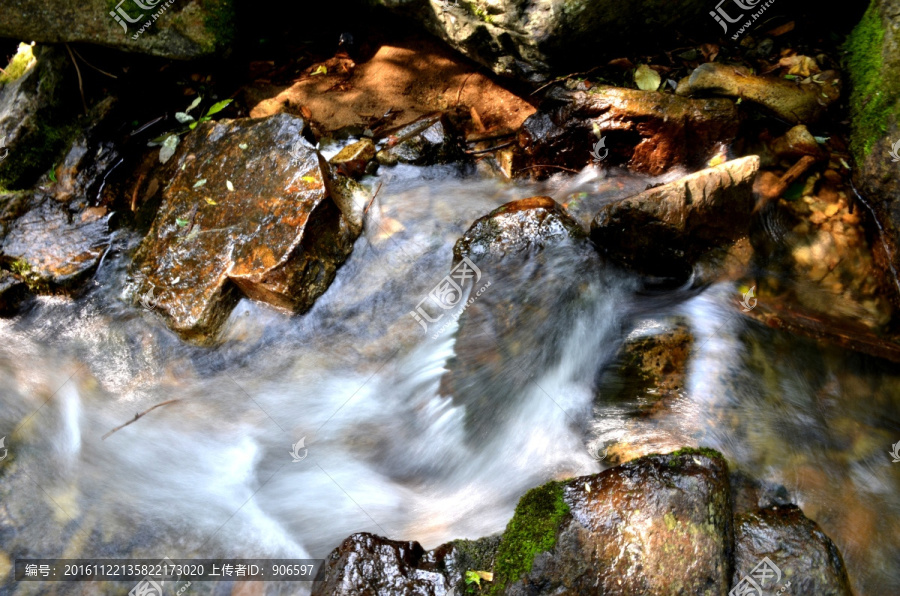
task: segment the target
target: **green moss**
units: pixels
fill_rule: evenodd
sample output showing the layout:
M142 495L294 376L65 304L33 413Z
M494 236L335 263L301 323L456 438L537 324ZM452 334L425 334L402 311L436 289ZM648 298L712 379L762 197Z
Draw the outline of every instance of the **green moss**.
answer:
M850 76L851 86L850 109L853 128L851 139L851 151L857 163L861 163L871 151L874 144L887 133L890 121L900 115L900 82L895 78L883 76L884 66L882 52L885 32L881 16L873 1L861 20L848 37L844 46L846 53L845 67Z
M562 520L570 511L563 498L563 482L550 482L527 492L518 503L513 517L510 521L501 539L494 569L494 580L487 594L501 594L507 585L517 581L531 570L535 556L551 549L555 546L557 533Z
M691 447L685 447L668 454L672 456L678 456L691 454L698 455L703 455L712 458L724 459L723 455L716 450L704 447L695 448Z
M37 119L38 124L36 128L28 132L25 137L17 141L15 148L0 165L0 188L9 189L19 189L29 187L40 175L48 170L62 153L72 142L79 129L76 123L71 123L55 126L42 119Z
M34 57L31 44L20 43L17 52L13 57L0 75L0 87L18 79L26 72L28 68L34 61Z
M211 35L212 40L206 50L221 51L231 46L235 42L237 15L232 0L207 0L202 4L205 13L204 26Z

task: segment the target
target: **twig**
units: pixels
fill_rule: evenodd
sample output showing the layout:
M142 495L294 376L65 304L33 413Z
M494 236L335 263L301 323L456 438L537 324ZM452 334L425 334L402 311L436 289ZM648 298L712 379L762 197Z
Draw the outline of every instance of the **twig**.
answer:
M85 115L87 115L88 111L86 103L83 89L83 85L81 73L71 49L68 43L65 44L65 46L69 54L73 64L76 70L78 81L79 89Z
M93 65L85 59L83 57L77 50L72 50L75 54L77 56L86 64L92 68L105 75L114 79L116 79L119 77L106 72L99 68Z
M135 417L131 420L113 429L101 437L101 440L104 440L114 433L123 428L135 422L142 417L155 409L169 404L181 401L181 399L171 399L155 405L141 413L135 414Z
M601 66L597 66L592 68L587 71L577 73L573 73L565 76L559 77L549 82L533 91L530 95L533 95L546 88L552 85L565 80L578 76L586 75L602 67Z
M460 87L457 96L455 106L459 106L462 91L470 77L474 75L475 73L473 72L466 76L466 77Z
M517 143L515 141L511 141L506 143L494 146L486 149L469 151L467 150L463 151L467 154L472 155L478 155L491 152L511 146L515 145Z
M379 182L379 184L368 203L364 209L363 218L365 218L378 193L381 189L383 182Z
M530 169L539 168L554 168L566 171L573 173L579 173L579 171L573 169L567 168L561 166L549 165L542 165L538 164L540 165L527 166L516 171L519 172Z

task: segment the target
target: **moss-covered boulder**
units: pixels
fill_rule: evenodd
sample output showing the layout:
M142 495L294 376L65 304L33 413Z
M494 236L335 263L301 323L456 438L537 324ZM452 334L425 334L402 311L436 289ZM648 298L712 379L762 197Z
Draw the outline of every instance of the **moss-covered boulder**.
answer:
M65 149L76 131L78 88L69 71L71 66L63 49L46 46L33 46L20 43L19 50L0 76L0 146L6 146L5 158L0 161L0 188L21 189L30 187L42 173L46 172ZM6 22L7 8L4 12L1 22Z
M815 594L819 596L848 596L852 595L847 574L841 554L831 540L821 531L816 523L806 517L797 507L791 505L783 507L772 507L738 515L735 519L735 572L732 586L736 587L748 577L770 594L783 587L788 594ZM754 571L767 558L772 565L768 572Z
M560 594L653 595L727 593L731 577L731 554L733 546L731 503L727 463L715 451L686 449L671 454L646 456L594 476L577 478L560 485L553 484L537 489L545 494L529 508L522 508L525 496L501 540L495 568L494 593L514 595ZM528 516L536 517L544 524L524 523ZM536 528L541 530L541 535L532 535Z
M851 86L850 104L852 129L851 150L855 165L854 180L864 199L873 207L888 247L879 242L874 242L883 271L900 270L900 164L892 155L900 155L900 100L900 0L872 0L867 11L846 42L847 58L845 67L849 75ZM897 282L890 278L889 285L893 286Z
M43 42L84 42L113 47L121 50L177 59L188 59L214 55L228 49L235 35L236 18L233 0L88 0L84 2L73 3L62 0L6 0L3 4L3 17L0 21L0 37Z

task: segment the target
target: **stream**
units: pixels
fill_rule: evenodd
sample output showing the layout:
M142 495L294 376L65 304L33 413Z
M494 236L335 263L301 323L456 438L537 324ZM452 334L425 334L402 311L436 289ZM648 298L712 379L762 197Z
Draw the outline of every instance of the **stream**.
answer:
M634 275L602 262L594 278L581 280L577 296L552 315L556 341L517 345L520 354L540 355L525 384L488 383L483 390L491 399L462 404L440 394L441 379L456 354L456 323L441 334L425 333L409 313L452 268L452 245L478 217L511 200L544 193L563 203L581 196L569 209L583 222L605 202L642 190L649 180L620 174L605 179L592 169L543 182L505 184L448 166L398 166L387 175L352 254L327 291L305 315L290 316L244 299L232 313L216 348L196 348L177 339L153 313L127 304L128 256L140 237L120 229L88 292L76 299L43 297L16 318L0 319L0 432L12 457L0 470L0 540L11 557L205 558L323 558L352 532L372 532L398 540L417 540L427 549L456 538L476 538L502 532L521 494L547 480L599 472L608 466L591 455L615 444L634 457L696 444L718 449L741 473L785 488L792 500L831 537L842 553L856 594L900 594L900 465L892 465L888 450L900 437L900 370L890 363L770 329L741 315L734 282L647 295ZM613 400L600 389L625 338L654 333L679 320L695 335L687 383L677 398L649 414L636 404ZM567 260L553 260L553 277L564 281L580 274ZM89 584L55 583L50 594L91 593ZM48 584L20 583L13 594L36 594ZM106 436L140 411L176 399ZM512 295L516 288L495 282L487 292ZM472 419L488 432L468 432Z

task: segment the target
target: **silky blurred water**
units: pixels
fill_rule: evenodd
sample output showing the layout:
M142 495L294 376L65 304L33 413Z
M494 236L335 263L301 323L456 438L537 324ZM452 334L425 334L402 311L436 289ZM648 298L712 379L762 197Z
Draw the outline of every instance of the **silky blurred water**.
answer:
M207 349L182 344L150 313L127 304L127 255L138 239L121 231L87 294L77 299L41 298L24 314L0 321L0 431L12 456L0 466L0 555L7 557L323 558L350 533L366 531L434 547L453 538L475 538L503 531L522 492L551 479L598 472L604 468L589 453L591 445L625 443L637 454L699 444L719 449L743 472L785 486L807 515L817 521L843 551L857 594L900 593L900 465L892 466L887 451L900 437L900 381L896 367L767 329L734 313L738 290L731 283L654 297L639 296L636 277L602 264L595 279L584 280L570 304L555 314L560 342L517 346L521 352L543 355L525 387L491 386L491 400L505 405L503 416L439 395L440 380L456 354L456 325L434 339L408 314L451 268L453 242L480 216L510 200L545 193L567 204L582 222L604 202L640 190L649 181L631 178L602 179L594 170L538 185L510 185L459 174L451 168L416 169L400 167L381 189L352 255L327 293L303 316L289 316L244 299L231 314L218 347ZM596 391L628 334L650 333L674 318L685 320L696 337L686 391L665 409L648 418ZM46 584L4 583L0 592L16 594L52 593ZM466 416L487 419L490 432L472 441ZM93 593L90 584L54 584L52 594ZM176 399L107 437L101 437L149 407ZM577 272L556 260L552 274L565 281ZM302 461L292 462L291 447L303 438ZM494 284L487 291L513 295L517 288Z

